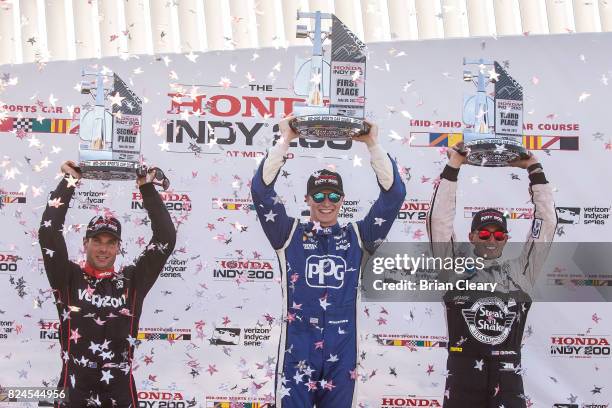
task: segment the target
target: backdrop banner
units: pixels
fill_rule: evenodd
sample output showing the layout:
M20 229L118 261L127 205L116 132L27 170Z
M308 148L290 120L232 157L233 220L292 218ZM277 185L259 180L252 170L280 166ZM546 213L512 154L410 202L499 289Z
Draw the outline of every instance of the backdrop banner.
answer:
M80 106L92 100L79 92L82 68L118 74L142 100L142 152L147 163L161 167L172 181L171 189L161 195L179 231L176 249L144 302L133 369L141 407L204 407L227 406L264 407L273 401L275 368L281 321L281 290L278 261L256 218L250 194L250 181L258 164L279 134L277 123L302 99L292 92L294 57L308 57L311 48L261 49L182 55L136 56L0 67L0 290L0 385L5 386L52 386L57 384L61 363L57 313L42 262L36 233L50 192L59 183L59 166L65 159L77 160ZM407 197L389 234L389 242L428 242L425 222L433 189L446 162L446 148L463 139L462 109L464 96L474 94L475 86L462 80L462 58L496 60L524 88L522 143L539 157L553 190L559 218L555 242L612 242L611 206L612 142L611 117L612 35L602 33L377 43L368 45L367 119L380 125L380 144L397 160L407 187ZM361 350L357 380L360 407L380 408L441 406L445 394L447 332L442 303L365 297L357 309ZM606 302L535 302L529 315L523 340L521 368L529 407L602 407L612 403L612 306ZM290 215L308 217L304 197L307 179L312 172L330 165L343 175L346 200L340 215L341 224L362 218L380 191L364 144L349 141L300 141L293 148L276 184ZM152 232L135 182L83 180L71 203L64 230L71 260L83 260L82 239L87 221L95 214L113 211L123 224L124 238L118 264L129 265L145 247ZM458 239L466 241L472 215L481 208L496 207L508 213L511 242L522 242L530 231L533 209L529 197L527 171L513 167L491 168L464 166L459 177L455 229ZM612 286L611 280L584 275L572 276L552 266L539 275L551 285Z

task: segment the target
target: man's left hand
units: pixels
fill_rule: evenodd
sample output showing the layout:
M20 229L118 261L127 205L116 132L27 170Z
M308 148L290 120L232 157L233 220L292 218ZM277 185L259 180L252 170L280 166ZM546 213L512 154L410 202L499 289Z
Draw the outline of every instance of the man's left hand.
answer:
M137 183L138 187L139 187L145 184L153 182L153 181L155 177L156 171L154 167L149 167L145 176L141 177L137 177Z
M372 147L378 143L378 126L374 123L366 121L366 123L370 126L370 130L368 134L356 136L352 137L352 140L365 143L368 147Z

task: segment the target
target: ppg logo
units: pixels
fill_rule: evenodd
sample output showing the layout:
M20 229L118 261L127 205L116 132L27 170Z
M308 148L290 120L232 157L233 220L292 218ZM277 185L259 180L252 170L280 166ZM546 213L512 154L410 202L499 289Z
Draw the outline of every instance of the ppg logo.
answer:
M307 283L310 287L323 288L341 288L343 285L346 268L346 262L342 257L330 255L325 256L311 255L306 259L306 279Z

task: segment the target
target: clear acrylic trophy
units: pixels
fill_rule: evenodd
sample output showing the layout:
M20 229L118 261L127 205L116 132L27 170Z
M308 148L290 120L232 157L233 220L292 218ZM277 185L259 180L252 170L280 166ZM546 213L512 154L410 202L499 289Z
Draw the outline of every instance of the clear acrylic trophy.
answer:
M462 65L478 65L478 71L477 75L468 70L464 70L463 79L467 82L474 82L477 88L477 94L464 97L463 110L463 121L466 126L463 131L463 138L468 164L487 167L499 167L508 166L508 162L521 158L527 157L528 153L522 144L523 121L523 87L516 82L498 62L481 59L477 60L464 60ZM489 82L493 82L495 86L495 94L494 99L487 95L486 89ZM484 71L492 66L494 70Z
M334 14L315 12L298 12L297 19L309 18L314 20L314 30L309 31L306 25L298 25L296 36L300 38L311 38L313 42L313 52L310 59L296 58L296 68L294 84L294 91L297 95L307 97L307 103L294 105L295 118L289 125L303 138L323 140L341 140L369 132L369 125L364 121L365 113L365 81L366 63L365 46ZM323 42L331 36L331 58L329 62L323 58ZM332 19L331 31L322 31L322 19ZM329 104L325 105L324 96L329 96Z
M141 138L142 116L142 101L129 88L118 75L104 75L99 72L82 72L81 93L93 95L95 105L87 104L82 106L79 125L79 166L84 178L107 180L121 180L136 179L137 173L141 166Z

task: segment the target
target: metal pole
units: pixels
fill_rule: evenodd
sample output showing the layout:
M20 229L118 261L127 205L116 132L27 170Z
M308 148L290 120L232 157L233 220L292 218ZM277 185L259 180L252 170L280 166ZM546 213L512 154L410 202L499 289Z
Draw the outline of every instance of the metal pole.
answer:
M170 7L174 7L173 3L163 1L150 1L151 27L154 53L169 53L176 52L174 45L174 35L171 20L171 11Z
M0 8L0 64L10 64L16 62L15 49L14 28L13 17L14 9L13 5L9 3Z
M116 1L98 1L99 24L100 30L100 35L101 57L118 55L121 47L120 44L118 20L119 15Z
M415 0L415 1L419 39L441 38L437 22L437 13L434 2L431 0Z
M251 8L250 8L247 0L230 0L231 28L232 26L232 39L235 44L236 48L249 48L256 47L256 37L251 28Z
M281 33L276 21L277 15L276 4L276 0L259 0L258 7L256 11L257 33L258 45L261 47L269 47L280 44Z
M36 57L36 53L40 46L41 40L39 35L38 16L38 6L36 1L28 0L20 0L21 28L21 35L23 62L33 62Z
M414 40L411 30L411 23L410 8L408 2L405 0L389 0L387 1L389 19L391 38L393 40Z
M223 24L222 22L223 16L223 12L221 0L205 0L204 5L204 11L206 28L207 42L207 48L210 50L220 50L225 48Z
M384 21L381 9L381 0L361 0L362 14L362 18L364 29L364 36L365 42L377 41L381 41L385 39L385 33L383 29L388 22Z
M542 34L546 32L543 22L542 14L540 10L541 0L519 0L519 4L521 16L522 28L522 33L537 34Z
M596 4L591 0L574 0L573 5L575 28L575 32L598 32L602 30L598 26Z
M612 3L608 0L599 0L599 10L601 26L601 30L607 32L612 31Z
M469 36L469 29L467 20L465 14L462 15L461 3L460 0L442 0L442 11L444 31L444 38L465 37Z
M91 3L79 1L73 1L73 10L74 30L76 53L76 59L87 58L93 58L97 56L96 53L94 33L92 29L94 25L94 5Z
M567 33L571 26L570 17L568 13L568 5L565 1L567 0L558 1L560 0L546 0L546 9L549 31L551 33Z
M486 36L491 35L492 31L489 29L487 11L487 0L467 0L466 2L468 18L469 34L471 36Z
M518 5L516 0L494 0L494 8L496 31L497 35L516 35L520 34L520 28L515 23L518 10Z
M124 0L125 15L126 29L128 32L127 44L129 53L134 54L143 54L148 53L148 45L145 21L147 17L145 11L144 0Z

